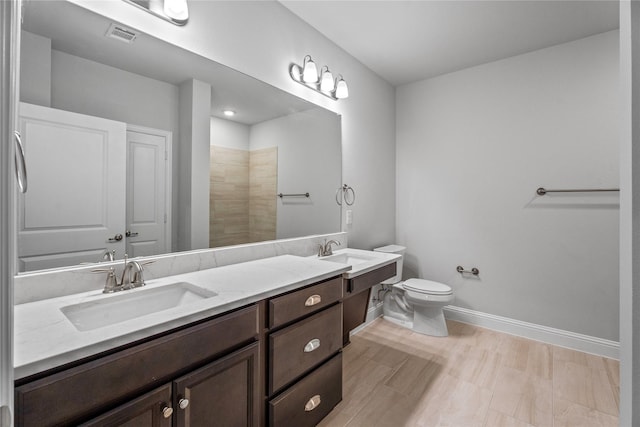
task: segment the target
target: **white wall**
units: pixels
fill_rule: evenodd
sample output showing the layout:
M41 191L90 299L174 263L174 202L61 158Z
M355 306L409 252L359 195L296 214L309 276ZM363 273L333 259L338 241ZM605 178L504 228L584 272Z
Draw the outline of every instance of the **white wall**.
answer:
M210 159L210 133L211 119L210 115L211 95L211 88L209 84L193 79L181 84L179 89L180 139L178 146L179 159L178 196L179 205L178 210L179 215L178 228L178 250L204 249L209 247L209 239Z
M277 222L276 231L278 239L314 234L328 233L335 229L340 220L340 209L335 200L336 189L340 187L341 165L339 161L341 155L340 138L340 118L334 114L320 109L312 109L256 124L251 127L250 150L272 147L278 147L277 182L277 192L288 194L310 193L310 198L277 198Z
M249 150L250 126L228 120L221 119L216 117L210 117L210 144L215 146L241 150Z
M189 3L191 19L185 27L174 26L124 2L77 0L69 0L84 7L233 68L336 112L342 115L342 138L343 180L357 191L357 200L353 208L354 224L344 228L349 231L349 242L352 247L371 248L395 241L395 154L394 89L387 83L277 2L271 1L198 1ZM347 100L333 101L292 81L287 71L292 62L300 63L306 54L311 54L318 65L326 64L336 73L342 74L349 84L350 96Z
M408 274L447 283L455 289L457 306L537 324L611 340L618 341L618 226L619 204L618 193L535 196L536 188L588 188L619 187L618 131L618 32L614 31L399 87L397 91L397 242L408 247L404 268ZM480 268L480 280L465 279L455 271L457 265Z
M172 131L176 137L178 126L178 102L179 92L177 86L75 56L52 49L51 107L119 121L131 124Z
M43 106L50 107L51 101L51 39L34 34L26 31L21 31L21 55L20 78L21 83L20 92L20 101Z

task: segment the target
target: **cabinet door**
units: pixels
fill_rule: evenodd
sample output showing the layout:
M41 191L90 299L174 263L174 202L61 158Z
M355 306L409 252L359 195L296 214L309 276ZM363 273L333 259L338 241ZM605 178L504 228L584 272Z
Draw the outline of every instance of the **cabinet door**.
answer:
M176 419L178 427L199 426L258 426L260 413L259 367L259 343L255 343L209 364L174 381L174 406L177 414Z
M104 427L108 426L131 427L170 427L172 423L171 390L171 383L157 389L118 407L82 425L84 427Z

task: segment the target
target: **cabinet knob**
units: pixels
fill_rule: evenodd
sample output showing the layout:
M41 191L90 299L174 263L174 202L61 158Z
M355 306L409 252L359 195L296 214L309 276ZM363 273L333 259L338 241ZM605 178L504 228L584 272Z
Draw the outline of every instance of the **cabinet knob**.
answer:
M320 303L322 299L320 295L315 294L307 298L307 299L305 302L305 306L309 307Z
M305 353L309 353L314 351L320 347L320 340L316 338L311 340L305 345L304 350Z
M165 418L170 418L173 413L173 409L170 407L165 406L162 410L162 416Z
M313 410L320 405L321 401L321 396L319 395L315 395L312 397L306 402L305 407L305 412L309 412Z
M183 398L179 400L178 404L180 408L181 409L185 409L187 408L189 404L189 400L185 398Z

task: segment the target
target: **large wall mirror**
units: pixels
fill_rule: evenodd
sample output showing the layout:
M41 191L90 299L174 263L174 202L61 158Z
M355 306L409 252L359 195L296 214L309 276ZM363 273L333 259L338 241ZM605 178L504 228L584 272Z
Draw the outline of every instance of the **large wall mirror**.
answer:
M18 224L18 265L21 272L61 267L127 255L135 257L340 231L340 209L334 196L341 183L341 123L338 115L236 71L64 1L25 2L22 41L20 129L24 140L30 189L19 201Z

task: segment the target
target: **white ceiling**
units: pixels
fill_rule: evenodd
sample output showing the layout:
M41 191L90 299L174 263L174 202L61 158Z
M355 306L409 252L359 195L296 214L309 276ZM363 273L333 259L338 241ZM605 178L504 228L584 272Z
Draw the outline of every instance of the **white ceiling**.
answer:
M375 1L359 0L343 1L309 0L279 0L282 4L391 84L396 86L570 41L618 28L618 0L596 1L520 0L486 1L482 0L468 1L407 1L391 0Z

